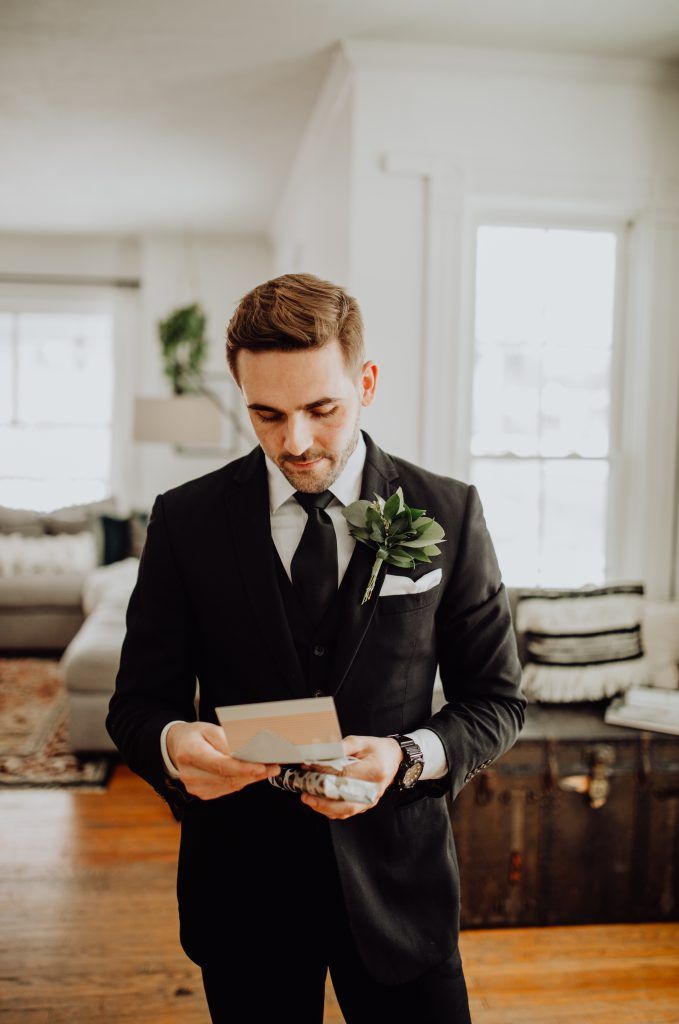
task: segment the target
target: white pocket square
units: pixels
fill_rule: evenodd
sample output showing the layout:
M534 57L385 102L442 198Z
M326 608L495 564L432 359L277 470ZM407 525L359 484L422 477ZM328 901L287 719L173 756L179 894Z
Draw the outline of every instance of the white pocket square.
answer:
M415 581L409 577L393 574L386 574L379 595L381 597L420 593L428 590L440 583L443 571L439 568L425 574Z

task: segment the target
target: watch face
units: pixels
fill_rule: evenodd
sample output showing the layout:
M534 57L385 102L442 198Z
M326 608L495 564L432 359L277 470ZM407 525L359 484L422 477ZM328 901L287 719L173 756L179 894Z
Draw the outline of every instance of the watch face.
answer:
M423 764L419 761L414 763L405 771L403 778L403 785L407 788L414 786L423 771Z

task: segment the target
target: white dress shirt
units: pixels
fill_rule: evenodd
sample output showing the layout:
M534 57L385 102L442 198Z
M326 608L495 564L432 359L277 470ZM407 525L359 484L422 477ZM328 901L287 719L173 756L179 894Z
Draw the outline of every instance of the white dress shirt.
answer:
M268 482L272 537L287 575L291 578L290 567L293 555L301 539L307 520L307 513L293 496L296 489L287 479L274 462L265 454ZM359 499L366 451L365 440L359 430L358 442L341 473L329 489L335 496L324 510L330 515L336 530L338 565L338 588L348 566L356 541L347 528L347 523L341 511L343 507ZM445 749L438 735L428 728L420 728L408 733L423 750L424 768L420 778L423 780L442 777L448 771ZM166 738L169 728L178 720L173 720L163 728L160 739L162 755L169 774L173 777L180 777L167 751Z

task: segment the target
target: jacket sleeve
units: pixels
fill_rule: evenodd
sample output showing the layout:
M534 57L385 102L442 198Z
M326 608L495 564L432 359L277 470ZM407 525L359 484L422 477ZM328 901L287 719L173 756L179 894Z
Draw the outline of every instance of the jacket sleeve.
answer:
M129 767L152 786L169 805L176 819L181 820L184 805L195 797L186 791L180 780L171 778L163 762L160 739L164 726L174 720L195 721L197 717L195 703L196 683L195 631L190 604L172 552L165 516L163 496L158 494L149 517L146 538L140 559L136 584L130 597L126 613L126 633L122 645L120 662L105 724L107 731Z
M438 663L446 704L421 725L436 732L444 745L449 771L441 778L424 781L427 794L440 797L450 792L454 801L461 788L481 770L513 746L524 725L527 700L520 690L522 673L508 599L478 493L474 485L469 485L454 567L436 613L436 638Z

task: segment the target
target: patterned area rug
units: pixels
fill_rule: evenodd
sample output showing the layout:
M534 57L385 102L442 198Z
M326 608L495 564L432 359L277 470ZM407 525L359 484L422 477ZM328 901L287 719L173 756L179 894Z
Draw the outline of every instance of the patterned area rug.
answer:
M0 658L0 788L43 788L86 787L103 792L120 758L117 752L90 755L71 752L69 747L68 702L57 660L49 658Z

